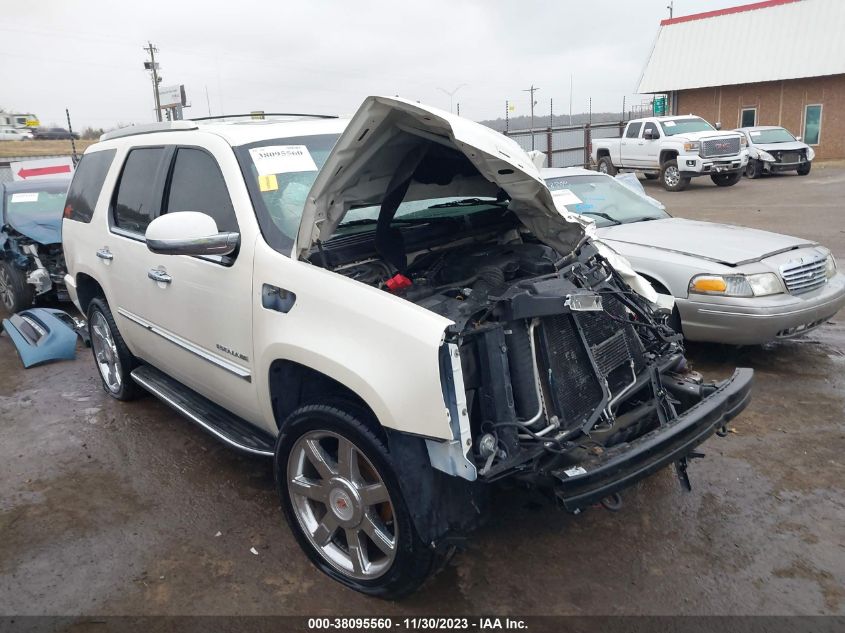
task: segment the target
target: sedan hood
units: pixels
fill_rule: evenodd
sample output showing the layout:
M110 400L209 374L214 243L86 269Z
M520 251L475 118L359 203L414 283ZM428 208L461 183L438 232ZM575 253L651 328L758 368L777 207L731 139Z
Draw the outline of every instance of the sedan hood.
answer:
M369 97L362 104L339 139L316 178L305 204L294 250L294 257L306 257L317 241L329 239L350 208L380 204L397 181L411 180L402 200L422 200L436 197L494 195L502 188L510 197L510 208L536 237L562 253L569 253L584 237L584 223L577 215L558 210L548 189L531 159L514 141L489 128L441 110L398 98ZM427 160L424 156L443 158L439 161Z
M805 143L798 141L791 142L755 144L754 143L753 148L767 152L774 151L796 151L805 149L808 147Z
M13 229L39 243L47 245L61 242L62 209L41 209L35 208L31 210L9 209L7 213L6 221Z
M678 218L669 218L605 227L597 230L598 237L605 241L634 244L696 257L730 266L734 266L754 262L775 254L815 244L799 238L749 228Z

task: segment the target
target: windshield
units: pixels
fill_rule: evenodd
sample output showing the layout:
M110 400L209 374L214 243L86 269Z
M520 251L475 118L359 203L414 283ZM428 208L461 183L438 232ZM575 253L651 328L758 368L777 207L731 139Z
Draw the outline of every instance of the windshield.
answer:
M507 209L507 201L499 201L491 197L446 197L424 200L407 201L400 204L391 223L392 228L416 224L423 224L445 220L449 220L496 208ZM380 205L354 208L346 214L343 221L337 228L332 238L354 232L374 231L380 211Z
M549 178L546 183L557 199L572 200L569 204L564 203L568 210L594 220L598 227L604 227L635 222L667 218L671 216L645 198L621 184L610 176L598 175L579 175Z
M38 191L16 192L6 192L5 203L7 218L11 216L21 217L34 214L61 217L66 197L66 190L58 191Z
M796 141L795 137L785 129L781 128L773 129L751 130L749 132L752 144L762 144L779 143L792 142Z
M692 118L685 118L661 121L660 124L666 136L672 136L677 134L681 134L693 132L697 132L716 131L709 123L702 119L697 117Z
M273 248L282 251L291 249L297 233L306 199L319 170L325 162L340 134L325 134L290 138L271 139L239 147L235 149L264 237Z

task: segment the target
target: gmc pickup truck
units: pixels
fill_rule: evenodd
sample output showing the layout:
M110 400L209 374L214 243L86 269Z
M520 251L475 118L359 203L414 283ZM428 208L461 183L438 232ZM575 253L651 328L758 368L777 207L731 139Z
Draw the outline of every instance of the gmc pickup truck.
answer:
M742 134L735 132L721 132L699 117L691 115L666 117L653 117L630 120L621 139L596 139L592 144L592 158L600 172L614 176L620 169L640 171L649 179L659 178L662 185L667 191L682 191L687 187L692 177L708 175L717 186L732 186L738 182L747 163L746 141Z

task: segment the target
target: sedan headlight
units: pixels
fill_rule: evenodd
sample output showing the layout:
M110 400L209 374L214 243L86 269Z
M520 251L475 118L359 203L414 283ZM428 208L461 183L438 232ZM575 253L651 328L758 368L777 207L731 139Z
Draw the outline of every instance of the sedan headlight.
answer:
M837 269L837 265L834 257L831 252L827 257L825 261L825 268L826 276L828 279L833 277L836 273Z
M759 159L768 162L775 162L776 159L770 154L767 152L762 150L758 150L758 155Z
M684 148L686 152L691 153L699 153L701 145L700 141L691 141L684 143Z
M808 161L810 161L814 160L815 154L814 150L810 147L807 148L806 157Z
M743 297L764 296L783 293L785 289L779 277L774 273L761 273L748 275L699 275L691 279L689 286L689 293L737 297Z

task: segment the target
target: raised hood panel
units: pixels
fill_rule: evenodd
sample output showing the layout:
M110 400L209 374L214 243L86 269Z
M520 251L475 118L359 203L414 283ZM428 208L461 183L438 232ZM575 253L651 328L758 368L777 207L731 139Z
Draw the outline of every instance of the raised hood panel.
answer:
M61 243L62 209L38 209L25 211L9 209L6 221L17 231L35 241L45 245Z
M466 195L495 195L499 187L507 192L511 200L510 207L534 235L560 252L568 254L584 237L584 223L574 214L558 211L536 167L526 153L512 140L489 128L441 110L398 98L370 97L364 101L341 136L314 182L304 208L294 253L295 258L307 255L316 241L329 238L351 207L380 204L391 180L406 158L426 146L440 146L461 152L475 169L459 171L452 179L429 178L424 182L413 181L403 199L413 200Z
M605 241L629 243L685 254L729 265L736 265L760 260L769 255L812 244L806 240L756 229L678 218L665 219L625 224L597 229L598 236Z

